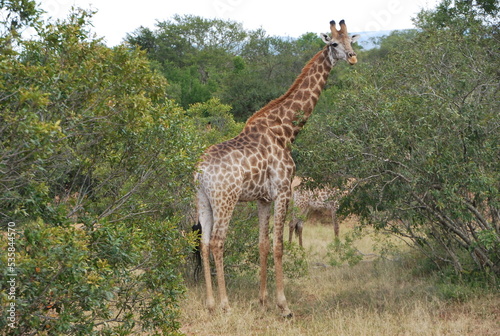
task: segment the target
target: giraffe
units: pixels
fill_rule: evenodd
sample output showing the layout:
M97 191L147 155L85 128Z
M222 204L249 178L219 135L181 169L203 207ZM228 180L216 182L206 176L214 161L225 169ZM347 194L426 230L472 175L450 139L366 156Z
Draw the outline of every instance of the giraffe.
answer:
M198 218L202 227L200 243L206 289L206 306L211 313L216 309L212 285L209 258L210 251L215 263L220 305L223 311L230 311L226 288L223 264L223 249L229 223L236 203L240 201L257 201L258 207L259 229L260 279L259 299L262 305L266 305L267 295L267 257L270 251L269 226L271 207L274 201L274 227L273 254L275 266L276 290L276 303L284 317L292 317L292 312L288 307L284 291L282 259L283 253L283 228L288 204L291 197L291 182L295 172L295 165L291 155L290 146L312 112L332 68L338 60L345 60L352 65L357 63L357 57L350 44L357 39L357 35L349 36L343 19L338 31L334 20L330 22L331 35L324 34L320 35L326 46L309 61L286 93L266 105L249 118L240 134L229 140L209 147L201 157L195 177Z
M339 225L336 213L339 207L339 203L340 199L348 194L353 184L354 180L350 179L347 184L345 189L343 190L336 188L325 187L321 188L307 189L301 186L299 181L296 186L294 186L292 199L293 204L292 213L292 218L289 224L289 242L292 242L293 232L295 231L298 237L300 246L303 247L302 233L304 221L311 210L328 210L331 216L334 229L335 238L339 238Z

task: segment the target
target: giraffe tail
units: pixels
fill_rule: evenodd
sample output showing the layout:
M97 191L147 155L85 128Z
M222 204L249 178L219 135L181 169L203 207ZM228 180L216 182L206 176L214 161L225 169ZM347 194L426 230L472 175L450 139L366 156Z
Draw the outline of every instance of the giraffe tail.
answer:
M202 228L200 223L198 220L198 223L192 226L192 232L196 232L196 241L195 239L196 244L194 248L193 248L194 268L193 277L195 282L199 281L198 280L202 265L201 254L201 238Z

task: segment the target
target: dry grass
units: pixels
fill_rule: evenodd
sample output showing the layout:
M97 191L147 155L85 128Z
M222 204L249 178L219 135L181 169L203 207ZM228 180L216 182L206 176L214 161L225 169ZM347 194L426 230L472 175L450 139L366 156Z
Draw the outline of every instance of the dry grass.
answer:
M295 316L291 319L283 319L274 304L274 290L272 280L269 287L270 301L266 307L261 307L258 301L258 279L228 279L228 291L232 308L230 313L217 312L211 316L204 306L204 283L189 288L186 299L182 305L182 332L188 335L500 335L500 294L473 295L459 302L443 299L432 280L412 276L410 263L381 260L366 260L355 266L327 267L316 265L326 265L326 248L333 236L333 227L308 223L304 230L304 242L310 266L309 277L287 280L286 287L287 300ZM357 248L365 254L373 253L373 245L380 239L370 235L357 242ZM351 218L341 225L341 235L350 231L354 222Z

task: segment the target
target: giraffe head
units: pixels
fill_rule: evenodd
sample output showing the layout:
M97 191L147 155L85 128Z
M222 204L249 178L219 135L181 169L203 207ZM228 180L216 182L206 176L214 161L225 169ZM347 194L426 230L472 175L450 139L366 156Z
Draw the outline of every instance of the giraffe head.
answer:
M334 63L338 60L345 60L352 65L357 63L357 58L356 54L352 48L351 43L354 43L359 37L359 35L354 35L350 36L347 31L344 19L339 22L340 30L337 30L335 21L330 21L331 37L326 34L321 34L322 40L326 43L329 50L330 60Z

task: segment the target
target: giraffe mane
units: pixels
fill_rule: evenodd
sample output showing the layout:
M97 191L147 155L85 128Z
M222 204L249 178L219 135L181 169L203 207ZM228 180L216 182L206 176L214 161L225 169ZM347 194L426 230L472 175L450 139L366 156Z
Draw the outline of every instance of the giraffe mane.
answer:
M308 74L309 71L312 66L317 60L323 54L326 49L326 46L314 56L303 68L301 72L297 77L291 87L281 96L271 101L259 110L252 115L247 121L245 126L252 124L256 120L267 113L274 108L279 105L291 95L300 85Z

